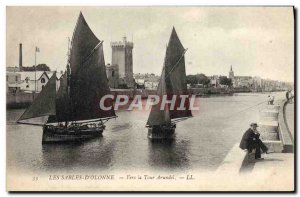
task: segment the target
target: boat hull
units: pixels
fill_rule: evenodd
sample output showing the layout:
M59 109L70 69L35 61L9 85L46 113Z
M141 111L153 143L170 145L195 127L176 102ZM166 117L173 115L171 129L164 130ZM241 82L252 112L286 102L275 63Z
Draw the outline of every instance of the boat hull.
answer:
M80 142L91 139L99 137L102 137L102 134L104 129L103 127L93 128L78 128L74 129L66 128L54 128L44 127L43 130L42 144L57 143L76 142Z
M171 127L149 127L148 130L148 138L152 140L158 140L169 139L173 139L175 136L175 127L173 126Z

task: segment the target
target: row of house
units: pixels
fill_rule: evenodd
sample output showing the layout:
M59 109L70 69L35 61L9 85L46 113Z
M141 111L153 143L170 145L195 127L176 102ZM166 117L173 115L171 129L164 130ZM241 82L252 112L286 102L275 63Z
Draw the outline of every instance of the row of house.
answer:
M151 74L148 73L144 74L138 73L133 75L137 88L142 88L152 90L156 90L158 86L160 78L161 77L154 75L156 74L151 73Z
M262 78L257 76L253 77L249 76L234 76L234 72L231 65L231 67L229 73L229 77L232 81L233 88L244 88L248 89L252 91L260 92L269 91L280 91L284 90L293 89L293 84L291 83L283 82L275 80L263 79Z
M264 92L277 91L281 91L291 89L293 89L293 83L283 82L274 80L264 79L260 77L256 76L255 77L249 76L230 76L229 78L231 79L232 83L232 88L242 90L256 92ZM216 87L226 88L226 85L224 85L220 84L220 77L222 76L214 75L209 77L210 81L210 86L214 87L218 88Z
M22 71L20 72L6 72L6 78L7 92L10 93L16 93L20 91L30 93L35 92L39 93L45 86L53 74L55 72L49 71L39 71L33 72L35 71L30 71L26 72ZM62 72L56 74L57 82L57 90L59 87L59 82L62 75Z

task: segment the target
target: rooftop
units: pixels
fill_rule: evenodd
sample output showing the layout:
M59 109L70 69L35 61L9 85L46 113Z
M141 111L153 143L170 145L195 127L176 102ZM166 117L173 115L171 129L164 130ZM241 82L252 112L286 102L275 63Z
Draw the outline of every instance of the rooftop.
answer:
M126 46L133 47L133 42L131 42L127 41L127 38L125 37L123 37L123 41L117 41L109 43L111 44L111 47L125 47Z

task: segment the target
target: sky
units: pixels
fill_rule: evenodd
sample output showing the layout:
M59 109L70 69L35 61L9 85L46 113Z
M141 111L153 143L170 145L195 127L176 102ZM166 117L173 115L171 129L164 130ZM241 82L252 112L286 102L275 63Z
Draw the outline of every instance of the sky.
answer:
M105 63L111 63L111 41L121 41L123 36L127 36L127 41L134 41L133 56L133 73L151 73L160 74L163 64L167 42L168 42L173 25L184 47L188 49L185 56L187 74L203 73L207 75L228 75L231 64L236 76L259 76L263 78L290 82L294 82L294 20L292 7L64 7L7 7L6 12L6 66L18 66L19 48L19 43L23 43L23 66L30 66L34 65L35 46L39 47L40 51L37 55L37 64L45 63L53 70L65 70L67 59L67 52L68 38L72 36L80 10L93 32L100 40L104 40Z

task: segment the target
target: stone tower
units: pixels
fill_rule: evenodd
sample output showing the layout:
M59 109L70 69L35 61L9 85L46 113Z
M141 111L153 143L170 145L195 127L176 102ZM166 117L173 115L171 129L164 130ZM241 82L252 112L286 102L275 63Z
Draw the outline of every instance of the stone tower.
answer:
M123 37L123 41L115 42L111 42L112 52L112 63L111 63L113 67L116 66L118 67L119 82L119 86L126 86L130 88L134 87L133 70L133 60L132 55L133 43L127 41L126 37Z

